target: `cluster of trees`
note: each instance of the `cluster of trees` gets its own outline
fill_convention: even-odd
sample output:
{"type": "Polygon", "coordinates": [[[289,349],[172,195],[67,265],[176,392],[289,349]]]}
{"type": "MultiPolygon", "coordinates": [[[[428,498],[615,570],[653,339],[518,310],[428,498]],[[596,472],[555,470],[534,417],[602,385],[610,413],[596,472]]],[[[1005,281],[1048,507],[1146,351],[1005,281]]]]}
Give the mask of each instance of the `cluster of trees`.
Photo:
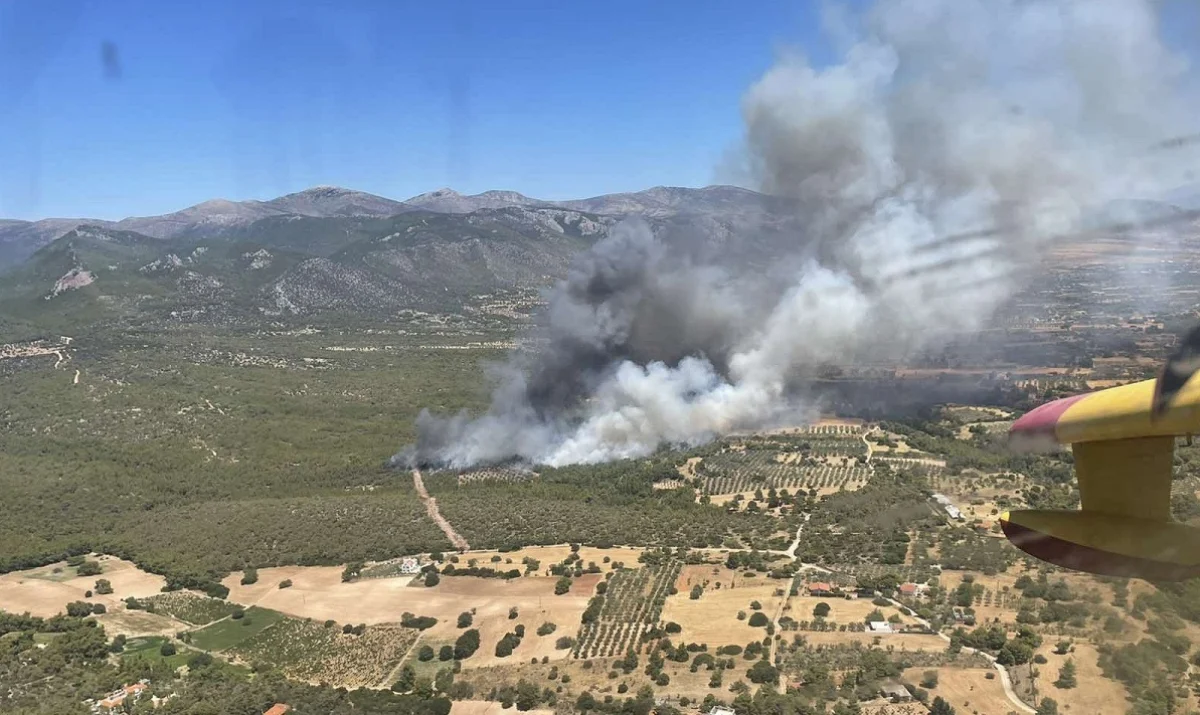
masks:
{"type": "Polygon", "coordinates": [[[401,625],[405,627],[421,630],[425,630],[432,627],[437,624],[438,620],[434,617],[424,616],[417,616],[408,612],[404,612],[401,617],[401,625]]]}
{"type": "Polygon", "coordinates": [[[472,576],[482,578],[499,578],[507,580],[517,578],[522,575],[522,570],[515,568],[501,570],[489,567],[470,566],[464,567],[456,567],[453,563],[449,563],[442,567],[441,572],[443,575],[454,576],[472,576]]]}
{"type": "Polygon", "coordinates": [[[69,616],[78,618],[82,618],[94,614],[102,614],[107,612],[105,604],[96,603],[92,603],[85,601],[76,601],[67,604],[66,611],[69,616]]]}
{"type": "Polygon", "coordinates": [[[1117,646],[1110,644],[1101,644],[1099,664],[1105,675],[1123,683],[1129,691],[1133,706],[1130,712],[1136,715],[1150,715],[1154,713],[1169,713],[1177,711],[1176,683],[1182,680],[1188,668],[1188,663],[1181,655],[1153,639],[1144,639],[1134,643],[1117,646]]]}
{"type": "Polygon", "coordinates": [[[524,626],[519,624],[513,631],[506,632],[497,643],[494,654],[498,657],[508,657],[519,646],[524,636],[525,630],[524,626]]]}
{"type": "Polygon", "coordinates": [[[777,521],[770,516],[727,512],[719,507],[696,503],[692,489],[653,489],[655,481],[679,478],[672,461],[666,457],[543,470],[539,479],[519,482],[483,482],[461,487],[454,483],[429,482],[429,488],[437,498],[441,512],[473,546],[491,548],[560,543],[579,543],[593,545],[627,544],[702,547],[722,546],[728,539],[748,545],[766,545],[776,531],[777,521]]]}
{"type": "Polygon", "coordinates": [[[915,529],[932,530],[940,521],[929,509],[925,488],[921,479],[906,472],[897,472],[880,463],[873,480],[857,491],[837,493],[824,498],[812,513],[800,546],[802,561],[828,564],[903,563],[909,540],[908,531],[915,529]]]}
{"type": "Polygon", "coordinates": [[[1033,658],[1034,651],[1042,644],[1042,637],[1027,626],[1020,626],[1013,638],[1009,639],[1003,627],[994,624],[979,627],[969,632],[962,628],[955,629],[951,636],[950,653],[956,653],[964,646],[988,652],[995,656],[998,663],[1005,666],[1018,665],[1030,662],[1033,658]]]}

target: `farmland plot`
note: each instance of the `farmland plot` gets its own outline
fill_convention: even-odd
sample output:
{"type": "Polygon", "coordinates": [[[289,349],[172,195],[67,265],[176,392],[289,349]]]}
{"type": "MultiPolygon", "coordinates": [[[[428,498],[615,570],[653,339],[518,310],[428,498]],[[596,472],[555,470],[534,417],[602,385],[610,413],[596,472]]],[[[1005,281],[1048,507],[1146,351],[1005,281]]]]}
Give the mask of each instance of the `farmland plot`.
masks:
{"type": "Polygon", "coordinates": [[[220,600],[211,598],[187,591],[178,591],[165,593],[140,600],[148,612],[160,613],[196,626],[203,626],[230,615],[237,609],[236,605],[220,600]]]}
{"type": "Polygon", "coordinates": [[[601,612],[597,620],[583,625],[572,654],[576,658],[585,659],[600,656],[611,656],[623,654],[630,648],[638,648],[643,633],[659,623],[666,598],[682,567],[681,563],[672,561],[666,564],[617,572],[610,581],[601,612]]]}
{"type": "Polygon", "coordinates": [[[418,637],[418,630],[390,624],[368,626],[361,635],[343,633],[337,624],[328,626],[309,620],[285,619],[245,640],[229,651],[246,663],[267,663],[279,668],[290,677],[313,683],[326,682],[335,687],[357,688],[376,686],[399,664],[418,637]]]}
{"type": "Polygon", "coordinates": [[[869,468],[855,464],[827,464],[809,465],[798,463],[793,454],[759,450],[750,450],[743,453],[734,452],[715,455],[703,460],[701,472],[705,475],[704,488],[709,494],[719,495],[751,491],[760,488],[793,489],[834,489],[838,488],[855,489],[866,483],[870,476],[869,468]]]}

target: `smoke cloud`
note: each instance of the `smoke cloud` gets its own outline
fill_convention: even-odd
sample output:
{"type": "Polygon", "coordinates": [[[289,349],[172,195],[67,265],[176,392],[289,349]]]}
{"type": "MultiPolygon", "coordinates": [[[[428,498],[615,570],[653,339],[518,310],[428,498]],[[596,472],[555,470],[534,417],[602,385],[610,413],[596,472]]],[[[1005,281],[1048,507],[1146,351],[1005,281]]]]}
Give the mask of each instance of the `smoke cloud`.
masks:
{"type": "Polygon", "coordinates": [[[1087,210],[1108,200],[1156,195],[1186,175],[1182,152],[1147,152],[1157,141],[1193,133],[1198,102],[1182,89],[1188,66],[1162,42],[1152,0],[882,0],[862,15],[838,14],[835,39],[846,48],[839,62],[816,68],[799,53],[785,55],[744,94],[742,167],[763,192],[780,198],[797,226],[768,271],[749,267],[732,252],[682,250],[639,220],[627,220],[576,260],[565,280],[555,287],[534,331],[537,350],[516,352],[492,375],[497,384],[487,413],[443,418],[421,412],[417,443],[394,458],[397,463],[465,467],[514,459],[556,466],[647,455],[663,444],[697,444],[729,432],[811,417],[816,407],[802,387],[823,365],[901,358],[981,328],[1022,284],[1053,237],[1078,229],[1087,210]]]}

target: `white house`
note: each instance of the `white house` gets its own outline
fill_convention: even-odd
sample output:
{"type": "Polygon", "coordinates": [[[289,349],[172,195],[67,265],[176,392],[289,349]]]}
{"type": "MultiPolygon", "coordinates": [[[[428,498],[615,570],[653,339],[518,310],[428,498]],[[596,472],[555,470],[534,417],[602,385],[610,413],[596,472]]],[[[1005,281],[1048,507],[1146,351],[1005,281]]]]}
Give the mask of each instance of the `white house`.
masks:
{"type": "Polygon", "coordinates": [[[876,633],[892,633],[893,631],[891,625],[885,621],[871,621],[867,623],[869,631],[876,633]]]}

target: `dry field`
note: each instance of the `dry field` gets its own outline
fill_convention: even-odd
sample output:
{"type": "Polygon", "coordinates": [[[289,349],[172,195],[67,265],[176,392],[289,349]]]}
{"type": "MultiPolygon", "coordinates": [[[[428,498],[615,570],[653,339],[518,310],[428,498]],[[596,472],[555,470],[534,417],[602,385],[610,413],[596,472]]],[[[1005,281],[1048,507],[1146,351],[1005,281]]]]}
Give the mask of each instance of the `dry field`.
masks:
{"type": "Polygon", "coordinates": [[[875,634],[867,632],[799,632],[809,646],[828,645],[844,645],[854,643],[859,643],[865,646],[876,644],[883,648],[891,648],[897,652],[914,651],[930,651],[941,652],[946,650],[947,642],[936,635],[891,633],[892,634],[875,634]]]}
{"type": "Polygon", "coordinates": [[[258,605],[292,615],[322,621],[330,618],[340,623],[398,623],[404,612],[437,618],[439,623],[422,634],[421,643],[437,648],[443,644],[452,644],[462,631],[455,626],[459,613],[476,609],[473,626],[480,631],[481,646],[473,657],[463,662],[466,667],[478,667],[504,661],[527,661],[533,657],[567,658],[568,651],[553,648],[557,637],[576,635],[582,613],[602,576],[593,573],[576,579],[570,592],[560,596],[553,593],[557,577],[521,577],[510,581],[461,576],[443,576],[437,587],[409,586],[409,577],[369,579],[343,584],[339,567],[283,567],[259,570],[259,583],[241,587],[238,573],[223,581],[231,590],[229,600],[247,605],[258,605]],[[495,643],[518,624],[524,624],[527,632],[519,647],[506,659],[494,657],[495,643]],[[554,622],[559,628],[547,637],[536,636],[536,629],[544,622],[554,622]],[[292,579],[293,587],[279,590],[278,583],[284,579],[292,579]],[[508,617],[510,607],[518,607],[519,618],[510,621],[508,617]]]}
{"type": "MultiPolygon", "coordinates": [[[[542,687],[555,688],[561,681],[548,679],[551,668],[557,666],[559,674],[570,675],[570,682],[559,695],[561,701],[573,702],[583,691],[591,691],[598,700],[602,700],[604,695],[613,695],[616,699],[631,696],[644,686],[653,684],[643,671],[648,656],[639,653],[639,667],[627,675],[617,670],[617,678],[607,677],[616,658],[592,658],[592,668],[584,668],[584,661],[562,661],[535,665],[528,662],[477,669],[466,669],[455,680],[471,682],[475,687],[477,695],[505,683],[513,685],[522,679],[542,687]],[[622,683],[628,686],[627,694],[618,693],[618,688],[622,683]]],[[[722,687],[715,689],[707,687],[712,673],[702,667],[695,673],[690,673],[690,664],[667,661],[663,669],[671,678],[668,686],[654,686],[657,696],[676,698],[683,696],[698,700],[711,693],[725,699],[733,698],[727,687],[740,680],[749,684],[745,677],[747,669],[755,661],[747,661],[737,656],[735,669],[724,671],[722,687]]]]}
{"type": "Polygon", "coordinates": [[[1047,663],[1039,666],[1038,690],[1039,696],[1052,698],[1059,703],[1059,713],[1072,713],[1076,715],[1108,713],[1124,713],[1127,708],[1126,691],[1121,683],[1104,677],[1098,666],[1098,653],[1095,647],[1088,643],[1076,643],[1073,654],[1059,655],[1054,653],[1054,645],[1057,639],[1047,638],[1038,652],[1047,658],[1047,663]],[[1053,685],[1064,662],[1069,659],[1073,660],[1076,667],[1078,687],[1064,690],[1053,685]]]}
{"type": "Polygon", "coordinates": [[[830,607],[830,614],[824,619],[839,624],[848,624],[854,622],[864,622],[867,615],[877,608],[887,617],[898,615],[901,619],[901,625],[917,623],[915,619],[900,613],[899,609],[893,606],[875,606],[870,598],[851,599],[826,597],[799,596],[790,598],[787,605],[791,608],[785,614],[798,621],[810,621],[814,618],[813,611],[817,604],[826,602],[830,607]]]}
{"type": "Polygon", "coordinates": [[[927,715],[929,709],[922,704],[914,702],[893,704],[885,699],[868,703],[860,703],[860,715],[927,715]]]}
{"type": "Polygon", "coordinates": [[[774,595],[778,589],[788,589],[791,583],[761,577],[748,579],[742,573],[729,570],[722,566],[692,565],[683,568],[676,583],[677,594],[667,598],[662,615],[662,620],[677,623],[683,628],[678,638],[686,642],[707,643],[711,648],[726,644],[742,645],[765,637],[765,629],[748,626],[751,601],[759,601],[769,618],[777,612],[785,597],[774,595]],[[693,585],[706,583],[704,591],[699,600],[691,600],[689,594],[693,585]],[[739,610],[747,613],[747,620],[737,620],[739,610]]]}
{"type": "Polygon", "coordinates": [[[181,631],[189,629],[190,625],[161,614],[152,614],[137,610],[129,611],[122,607],[117,610],[110,610],[104,614],[96,616],[96,620],[104,627],[107,635],[112,636],[122,634],[130,637],[135,636],[155,635],[170,636],[181,631]]]}
{"type": "MultiPolygon", "coordinates": [[[[499,702],[479,700],[464,700],[460,701],[453,701],[449,715],[509,715],[512,711],[503,709],[499,702]]],[[[532,715],[553,715],[554,710],[546,709],[533,709],[526,712],[532,715]]]]}
{"type": "Polygon", "coordinates": [[[340,567],[310,567],[290,566],[260,569],[257,583],[246,586],[240,584],[241,572],[235,572],[222,581],[231,590],[227,600],[248,606],[257,605],[292,615],[320,620],[333,619],[341,623],[383,623],[399,621],[402,613],[408,611],[418,615],[428,615],[419,610],[422,591],[408,588],[409,576],[381,579],[368,579],[352,583],[342,583],[340,567]],[[278,584],[288,578],[294,586],[280,590],[278,584]]]}
{"type": "Polygon", "coordinates": [[[65,612],[66,605],[73,601],[84,600],[85,591],[94,589],[95,582],[102,578],[111,581],[113,593],[109,595],[94,594],[90,602],[104,604],[111,613],[122,600],[130,596],[143,597],[159,593],[166,582],[163,577],[141,571],[133,563],[108,556],[89,555],[89,560],[98,560],[103,570],[99,576],[74,577],[74,570],[62,562],[39,568],[0,575],[0,610],[16,613],[28,612],[32,615],[46,617],[65,612]]]}
{"type": "MultiPolygon", "coordinates": [[[[969,669],[946,667],[937,669],[939,683],[937,687],[929,691],[931,702],[934,697],[941,697],[954,707],[959,715],[1004,715],[1010,712],[1020,712],[1005,694],[999,676],[993,669],[973,668],[969,669]],[[987,679],[987,673],[992,673],[996,676],[992,680],[987,679]]],[[[920,682],[925,668],[914,668],[905,671],[904,676],[910,682],[920,682]]]]}

